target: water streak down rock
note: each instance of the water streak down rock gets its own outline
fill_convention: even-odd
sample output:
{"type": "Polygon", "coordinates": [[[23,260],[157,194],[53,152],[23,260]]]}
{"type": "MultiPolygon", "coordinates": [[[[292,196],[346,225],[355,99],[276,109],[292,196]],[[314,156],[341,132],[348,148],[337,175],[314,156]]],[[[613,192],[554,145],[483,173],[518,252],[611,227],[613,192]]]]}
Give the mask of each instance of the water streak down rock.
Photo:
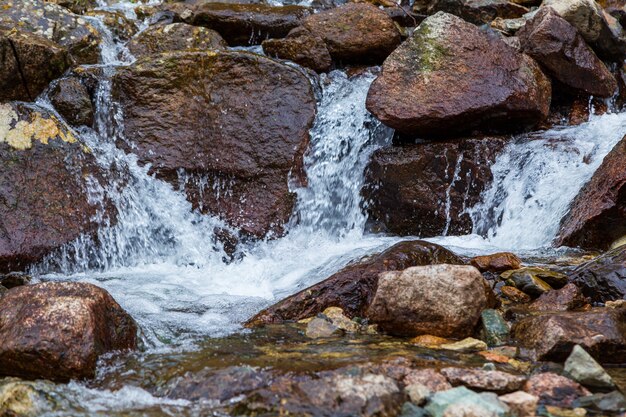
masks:
{"type": "Polygon", "coordinates": [[[290,172],[301,178],[302,155],[308,143],[309,132],[317,109],[309,80],[297,69],[255,54],[240,52],[173,52],[147,57],[118,72],[113,81],[113,98],[121,103],[125,119],[124,128],[128,151],[138,154],[140,163],[150,163],[157,176],[178,185],[180,180],[195,208],[221,216],[232,225],[254,236],[262,237],[271,231],[279,233],[291,214],[295,199],[288,186],[290,172]]]}
{"type": "Polygon", "coordinates": [[[492,34],[483,32],[475,26],[447,13],[439,12],[423,21],[411,37],[393,52],[383,64],[382,73],[372,84],[367,99],[367,109],[385,124],[407,135],[438,136],[456,134],[474,129],[495,129],[517,130],[534,126],[547,117],[551,98],[551,83],[533,59],[520,53],[492,34]]]}

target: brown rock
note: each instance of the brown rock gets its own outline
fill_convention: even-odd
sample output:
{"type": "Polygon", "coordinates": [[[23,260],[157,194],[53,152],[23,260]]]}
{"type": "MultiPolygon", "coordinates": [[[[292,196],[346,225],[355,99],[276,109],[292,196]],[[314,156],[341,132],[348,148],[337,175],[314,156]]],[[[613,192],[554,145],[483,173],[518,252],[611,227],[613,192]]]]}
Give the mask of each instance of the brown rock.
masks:
{"type": "Polygon", "coordinates": [[[529,309],[537,311],[564,311],[577,309],[585,305],[586,301],[579,288],[571,283],[558,290],[549,291],[541,295],[539,298],[529,305],[529,309]]]}
{"type": "Polygon", "coordinates": [[[524,391],[532,395],[539,397],[539,404],[546,405],[556,405],[564,407],[571,407],[574,401],[580,397],[590,395],[590,392],[574,381],[562,376],[552,373],[540,373],[532,376],[526,383],[524,387],[524,391]]]}
{"type": "Polygon", "coordinates": [[[61,6],[65,7],[69,9],[74,13],[78,14],[82,14],[86,12],[89,8],[93,8],[98,6],[97,0],[44,0],[47,2],[57,4],[61,6]]]}
{"type": "Polygon", "coordinates": [[[557,245],[577,246],[587,248],[607,249],[613,241],[626,234],[626,135],[607,155],[591,179],[583,188],[570,206],[570,210],[561,222],[560,232],[556,241],[557,245]]]}
{"type": "Polygon", "coordinates": [[[474,257],[470,261],[471,265],[472,265],[482,272],[489,272],[500,273],[508,270],[521,268],[521,261],[515,254],[508,252],[500,252],[494,254],[474,257]]]}
{"type": "Polygon", "coordinates": [[[588,297],[594,302],[605,303],[609,301],[622,299],[626,301],[626,245],[623,245],[601,255],[594,259],[579,266],[573,271],[568,276],[570,280],[581,288],[584,295],[588,297]]]}
{"type": "Polygon", "coordinates": [[[495,36],[491,36],[459,18],[441,11],[424,20],[409,39],[393,52],[384,63],[381,75],[373,82],[367,97],[367,109],[385,124],[404,134],[439,137],[477,129],[491,130],[532,127],[547,117],[551,96],[550,81],[531,58],[517,51],[495,36]]]}
{"type": "Polygon", "coordinates": [[[473,227],[472,220],[464,210],[479,202],[481,192],[491,184],[492,176],[490,166],[505,143],[504,138],[484,138],[389,147],[375,151],[366,170],[364,186],[362,192],[367,205],[370,223],[381,229],[400,235],[433,236],[463,234],[471,232],[473,227]]]}
{"type": "Polygon", "coordinates": [[[521,43],[522,51],[537,60],[546,71],[546,73],[566,86],[594,96],[609,97],[613,95],[617,88],[617,82],[606,66],[595,54],[575,28],[562,18],[551,7],[543,7],[516,33],[521,43]]]}
{"type": "Polygon", "coordinates": [[[420,369],[412,370],[404,376],[403,383],[406,385],[420,384],[428,388],[432,392],[445,391],[452,388],[452,387],[445,377],[440,373],[432,369],[424,368],[426,369],[420,369]]]}
{"type": "Polygon", "coordinates": [[[293,29],[298,26],[303,18],[309,14],[309,9],[299,6],[272,6],[265,4],[235,4],[212,2],[200,2],[196,4],[175,3],[164,5],[164,8],[177,13],[184,22],[196,26],[203,26],[215,30],[232,46],[243,45],[256,45],[268,38],[283,38],[293,29]]]}
{"type": "Polygon", "coordinates": [[[500,288],[500,290],[503,296],[513,302],[520,303],[526,303],[531,301],[531,297],[525,293],[512,286],[504,286],[500,288]]]}
{"type": "Polygon", "coordinates": [[[453,386],[463,385],[471,389],[483,391],[493,391],[499,393],[506,393],[516,391],[522,387],[526,381],[525,377],[494,370],[474,369],[451,367],[442,368],[440,372],[444,375],[453,386]]]}
{"type": "Polygon", "coordinates": [[[7,29],[15,28],[15,22],[19,22],[19,31],[28,32],[42,36],[68,50],[70,56],[75,64],[94,64],[98,62],[100,57],[100,46],[101,38],[97,30],[83,18],[72,13],[67,9],[59,5],[47,3],[41,0],[0,0],[0,28],[7,29]]]}
{"type": "Polygon", "coordinates": [[[61,76],[69,66],[69,57],[65,49],[43,37],[31,33],[14,30],[0,30],[0,101],[18,100],[27,101],[33,101],[48,85],[52,80],[61,76]]]}
{"type": "Polygon", "coordinates": [[[103,22],[111,31],[115,37],[124,42],[130,40],[139,30],[134,21],[127,18],[122,11],[98,10],[90,10],[84,14],[86,15],[100,18],[103,22]]]}
{"type": "Polygon", "coordinates": [[[137,325],[106,291],[90,284],[82,283],[54,283],[50,282],[15,288],[7,292],[0,301],[0,375],[17,376],[24,378],[43,378],[58,381],[94,377],[98,356],[109,351],[136,348],[137,325]]]}
{"type": "Polygon", "coordinates": [[[107,200],[101,203],[89,202],[85,176],[102,180],[94,157],[72,134],[66,126],[44,110],[36,111],[21,104],[0,104],[0,273],[24,268],[31,263],[39,260],[48,253],[81,236],[94,233],[99,225],[92,220],[100,210],[105,209],[112,223],[114,219],[107,200]]]}
{"type": "Polygon", "coordinates": [[[315,35],[323,39],[333,60],[345,63],[381,63],[401,42],[400,33],[392,19],[383,11],[369,4],[355,3],[349,3],[339,7],[308,16],[303,21],[302,25],[315,35]]]}
{"type": "Polygon", "coordinates": [[[267,40],[262,43],[264,53],[272,57],[276,57],[282,59],[290,60],[300,65],[311,69],[317,72],[325,72],[329,70],[332,63],[332,59],[323,39],[302,27],[294,28],[284,39],[271,39],[267,40]]]}
{"type": "Polygon", "coordinates": [[[515,323],[512,329],[512,337],[522,346],[528,349],[534,349],[536,358],[540,360],[564,361],[570,353],[574,345],[579,344],[598,361],[605,363],[621,363],[626,361],[626,309],[603,309],[593,310],[586,312],[569,312],[549,313],[527,317],[515,323]]]}
{"type": "Polygon", "coordinates": [[[377,286],[379,273],[386,271],[401,270],[413,266],[446,263],[460,265],[464,263],[462,259],[441,246],[419,240],[401,242],[382,252],[360,262],[349,265],[325,280],[294,295],[287,298],[259,313],[247,322],[248,327],[271,323],[277,323],[289,320],[297,321],[317,314],[332,306],[341,307],[348,317],[364,317],[365,312],[373,297],[377,286]]]}
{"type": "Polygon", "coordinates": [[[166,25],[154,25],[141,32],[128,43],[128,48],[133,55],[137,57],[171,51],[196,50],[221,50],[226,48],[227,44],[216,31],[202,27],[193,26],[183,23],[175,23],[166,25]]]}
{"type": "Polygon", "coordinates": [[[435,0],[430,5],[428,9],[429,15],[439,11],[446,12],[461,17],[465,20],[476,25],[487,24],[498,18],[505,19],[510,19],[519,18],[530,11],[528,8],[516,3],[505,0],[435,0]]]}
{"type": "Polygon", "coordinates": [[[499,397],[499,400],[508,406],[513,416],[522,417],[530,417],[535,415],[537,405],[539,399],[536,395],[529,394],[523,391],[516,391],[516,392],[504,395],[499,397]]]}
{"type": "Polygon", "coordinates": [[[49,95],[51,102],[60,115],[62,115],[69,124],[77,126],[83,125],[90,126],[93,124],[94,110],[88,90],[83,86],[77,78],[66,78],[58,81],[51,91],[49,95]]]}
{"type": "Polygon", "coordinates": [[[291,215],[294,198],[288,187],[289,172],[301,165],[302,154],[308,142],[308,132],[314,118],[316,106],[310,83],[303,73],[291,67],[258,55],[241,52],[175,52],[145,58],[118,72],[113,81],[113,95],[121,103],[125,116],[125,136],[134,146],[130,151],[138,154],[140,163],[151,163],[156,175],[177,185],[185,181],[185,191],[195,208],[218,215],[234,226],[249,234],[260,237],[270,232],[281,233],[283,225],[291,215]],[[187,178],[178,178],[181,168],[187,173],[187,178]]]}
{"type": "Polygon", "coordinates": [[[412,267],[401,271],[384,272],[380,274],[376,292],[367,312],[367,317],[384,331],[393,335],[412,336],[427,334],[444,337],[462,338],[470,335],[478,322],[481,311],[487,307],[484,278],[475,267],[444,264],[412,267]]]}

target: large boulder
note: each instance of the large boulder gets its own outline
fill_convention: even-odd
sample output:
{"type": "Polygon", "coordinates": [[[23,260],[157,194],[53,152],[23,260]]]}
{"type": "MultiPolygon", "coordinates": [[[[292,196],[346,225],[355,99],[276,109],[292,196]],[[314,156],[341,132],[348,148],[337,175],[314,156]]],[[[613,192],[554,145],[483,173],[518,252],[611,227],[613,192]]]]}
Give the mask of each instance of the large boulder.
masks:
{"type": "Polygon", "coordinates": [[[412,266],[438,264],[452,264],[463,265],[463,260],[448,250],[438,245],[419,240],[401,242],[382,252],[359,262],[349,265],[325,280],[283,300],[259,313],[248,321],[247,326],[254,326],[291,320],[298,320],[313,316],[324,311],[327,307],[341,307],[348,317],[364,317],[378,284],[379,274],[386,271],[402,270],[412,266]]]}
{"type": "Polygon", "coordinates": [[[379,150],[374,153],[366,170],[365,184],[362,191],[372,226],[395,234],[425,237],[444,235],[465,234],[472,231],[472,220],[464,210],[479,202],[481,192],[490,185],[492,178],[490,167],[505,143],[505,139],[496,137],[387,147],[379,150]]]}
{"type": "Polygon", "coordinates": [[[262,237],[271,231],[279,233],[291,214],[295,199],[288,186],[290,171],[297,171],[302,164],[302,155],[307,144],[316,109],[315,99],[308,79],[300,70],[249,52],[175,52],[147,57],[118,72],[113,79],[113,96],[121,105],[124,112],[124,131],[129,150],[137,154],[141,163],[150,163],[157,176],[178,185],[183,182],[186,191],[195,208],[218,215],[234,226],[251,235],[262,237]]]}
{"type": "Polygon", "coordinates": [[[601,255],[594,259],[579,266],[567,276],[571,281],[581,288],[584,295],[588,297],[593,301],[602,303],[614,300],[626,299],[626,245],[623,245],[601,255]]]}
{"type": "Polygon", "coordinates": [[[52,80],[61,76],[70,65],[67,50],[43,37],[31,33],[14,30],[0,30],[0,101],[20,100],[25,101],[33,101],[48,85],[52,80]]]}
{"type": "Polygon", "coordinates": [[[578,246],[584,248],[607,249],[611,243],[626,234],[626,135],[606,156],[600,166],[572,203],[568,214],[562,219],[559,234],[556,240],[556,245],[578,246]]]}
{"type": "Polygon", "coordinates": [[[392,19],[383,11],[372,5],[363,3],[349,3],[339,7],[308,16],[304,19],[302,24],[313,34],[323,39],[333,60],[344,63],[380,63],[399,45],[401,40],[400,33],[392,19]]]}
{"type": "Polygon", "coordinates": [[[623,28],[617,21],[603,11],[602,7],[595,0],[544,0],[541,7],[551,7],[562,17],[578,30],[583,37],[594,49],[601,57],[612,59],[618,61],[623,60],[626,53],[626,40],[623,28]],[[611,18],[611,23],[606,19],[611,18]]]}
{"type": "Polygon", "coordinates": [[[482,310],[487,308],[488,302],[485,290],[485,281],[481,273],[473,266],[443,264],[439,265],[418,266],[399,271],[384,272],[379,275],[378,284],[374,297],[366,315],[372,323],[378,324],[379,328],[388,333],[401,336],[414,336],[424,334],[446,337],[462,338],[471,335],[479,320],[482,310]]]}
{"type": "Polygon", "coordinates": [[[266,55],[283,59],[290,60],[300,65],[311,69],[317,72],[324,72],[329,70],[332,64],[332,59],[324,40],[303,27],[294,28],[284,39],[268,39],[262,43],[263,50],[266,55]]]}
{"type": "Polygon", "coordinates": [[[127,46],[130,52],[136,57],[170,51],[189,50],[195,49],[200,50],[221,50],[227,47],[226,43],[218,33],[213,30],[202,27],[193,26],[183,23],[175,23],[166,25],[157,25],[151,26],[141,32],[130,41],[127,46]]]}
{"type": "Polygon", "coordinates": [[[381,75],[371,84],[366,103],[368,110],[385,124],[405,134],[427,136],[443,136],[476,129],[490,130],[532,127],[547,117],[551,98],[551,83],[533,59],[511,47],[496,36],[485,32],[458,17],[442,12],[438,13],[424,20],[407,40],[388,57],[383,66],[381,75]]]}
{"type": "Polygon", "coordinates": [[[539,62],[549,75],[566,86],[580,91],[586,94],[601,97],[611,97],[617,89],[617,82],[609,70],[593,51],[574,27],[561,17],[551,7],[542,7],[517,33],[523,52],[529,55],[539,62]]]}
{"type": "Polygon", "coordinates": [[[84,234],[94,233],[99,225],[93,220],[104,209],[109,216],[110,204],[106,201],[96,202],[89,198],[86,177],[96,181],[101,180],[97,164],[93,156],[61,122],[42,109],[36,110],[21,104],[0,104],[0,272],[21,269],[39,260],[45,255],[84,234]]]}
{"type": "Polygon", "coordinates": [[[626,309],[622,308],[614,309],[603,308],[584,312],[565,312],[540,314],[527,317],[520,320],[512,327],[512,336],[523,348],[532,349],[537,360],[565,361],[575,345],[580,345],[597,360],[604,363],[622,363],[626,361],[626,309]]]}
{"type": "Polygon", "coordinates": [[[0,300],[0,375],[20,377],[30,379],[42,378],[57,381],[66,381],[73,379],[89,378],[95,376],[97,359],[102,354],[110,351],[137,348],[137,327],[134,321],[115,301],[108,292],[91,284],[83,283],[49,283],[17,287],[7,292],[0,300]]]}
{"type": "Polygon", "coordinates": [[[99,61],[101,36],[96,29],[85,19],[72,13],[67,9],[56,4],[46,3],[41,0],[0,0],[0,28],[9,29],[17,27],[20,31],[29,32],[42,36],[53,42],[68,49],[70,56],[76,64],[94,64],[99,61]]]}
{"type": "Polygon", "coordinates": [[[217,31],[231,46],[244,45],[256,45],[268,38],[281,38],[286,36],[290,31],[299,25],[302,19],[310,13],[308,8],[294,5],[284,6],[273,6],[266,4],[234,4],[215,2],[199,2],[195,4],[180,3],[166,4],[165,8],[175,13],[186,23],[196,26],[203,26],[217,31]]]}

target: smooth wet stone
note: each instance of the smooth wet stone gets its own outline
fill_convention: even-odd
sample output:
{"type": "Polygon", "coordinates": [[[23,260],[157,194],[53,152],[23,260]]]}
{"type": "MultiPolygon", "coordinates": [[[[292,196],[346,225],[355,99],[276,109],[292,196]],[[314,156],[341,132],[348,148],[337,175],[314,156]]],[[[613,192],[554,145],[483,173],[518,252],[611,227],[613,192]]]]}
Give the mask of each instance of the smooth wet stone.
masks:
{"type": "Polygon", "coordinates": [[[27,274],[19,272],[13,272],[6,274],[0,274],[0,284],[7,289],[15,288],[16,287],[29,284],[32,280],[31,276],[27,274]]]}
{"type": "Polygon", "coordinates": [[[534,416],[539,399],[537,396],[521,391],[517,391],[515,392],[499,396],[499,400],[508,406],[513,417],[527,417],[534,416]]]}
{"type": "Polygon", "coordinates": [[[576,399],[590,394],[590,392],[581,385],[570,379],[563,376],[552,373],[540,373],[531,376],[524,386],[524,391],[533,395],[539,397],[539,404],[544,405],[553,405],[565,407],[571,407],[576,399]]]}
{"type": "Polygon", "coordinates": [[[622,393],[618,391],[614,391],[604,394],[596,394],[580,398],[575,401],[574,406],[592,410],[598,412],[617,413],[626,411],[626,399],[622,393]]]}
{"type": "Polygon", "coordinates": [[[324,40],[320,37],[303,27],[298,27],[289,32],[285,38],[279,39],[270,39],[263,41],[262,45],[264,53],[269,56],[292,61],[300,65],[311,69],[317,72],[325,72],[329,70],[332,64],[332,59],[324,40]]]}
{"type": "Polygon", "coordinates": [[[470,260],[470,263],[482,272],[488,272],[501,273],[509,270],[521,268],[521,261],[515,254],[508,252],[501,252],[493,254],[475,257],[470,260]]]}
{"type": "Polygon", "coordinates": [[[413,267],[400,271],[385,272],[380,275],[377,288],[367,314],[368,320],[378,325],[384,331],[394,335],[409,336],[428,334],[444,337],[464,337],[469,335],[479,320],[481,311],[487,307],[485,280],[475,267],[444,264],[438,265],[413,267]]]}
{"type": "Polygon", "coordinates": [[[341,329],[349,333],[356,333],[361,330],[361,326],[356,322],[350,319],[346,316],[341,308],[337,307],[330,307],[325,309],[322,314],[331,321],[332,324],[341,329]]]}
{"type": "Polygon", "coordinates": [[[446,343],[439,345],[440,350],[441,349],[464,352],[473,351],[478,351],[487,349],[487,345],[484,341],[469,337],[456,342],[446,343]]]}
{"type": "Polygon", "coordinates": [[[425,403],[427,399],[433,392],[424,385],[417,383],[419,384],[412,384],[405,387],[405,391],[409,397],[412,403],[417,405],[421,405],[425,403]]]}
{"type": "Polygon", "coordinates": [[[529,295],[518,289],[513,286],[504,286],[500,288],[500,290],[503,296],[509,300],[516,303],[526,303],[531,301],[533,299],[529,295]]]}
{"type": "Polygon", "coordinates": [[[550,416],[559,417],[583,417],[587,416],[586,410],[582,408],[566,408],[547,405],[549,406],[545,406],[546,411],[548,412],[550,416]]]}
{"type": "Polygon", "coordinates": [[[574,380],[589,388],[604,389],[602,390],[615,388],[615,384],[610,376],[599,363],[580,346],[576,345],[572,350],[572,352],[565,362],[564,367],[564,372],[574,380]]]}
{"type": "MultiPolygon", "coordinates": [[[[552,287],[544,278],[556,280],[557,279],[552,278],[553,272],[542,268],[530,267],[521,268],[521,269],[506,271],[500,275],[509,285],[513,286],[527,294],[533,297],[537,297],[544,293],[553,289],[552,287]]],[[[559,283],[564,279],[566,281],[562,284],[565,285],[567,279],[564,274],[554,275],[555,276],[561,277],[559,283]]]]}
{"type": "Polygon", "coordinates": [[[331,322],[325,319],[321,318],[315,318],[307,324],[306,332],[306,336],[312,338],[324,338],[341,335],[344,332],[340,328],[336,326],[331,322]]]}
{"type": "MultiPolygon", "coordinates": [[[[460,407],[471,407],[478,410],[483,413],[482,416],[487,417],[504,416],[508,411],[508,407],[497,399],[496,395],[491,396],[487,395],[480,395],[464,387],[458,387],[450,390],[437,393],[432,397],[425,409],[432,417],[453,417],[455,411],[458,412],[460,407]]],[[[481,414],[473,414],[477,416],[481,416],[481,414]]],[[[456,414],[460,416],[465,414],[456,414]]]]}
{"type": "Polygon", "coordinates": [[[424,409],[417,406],[409,402],[405,402],[407,403],[404,403],[400,414],[398,415],[401,417],[427,417],[426,411],[424,409]]]}
{"type": "Polygon", "coordinates": [[[37,381],[35,382],[25,381],[15,378],[0,379],[0,415],[4,417],[37,417],[41,415],[46,402],[47,392],[53,390],[52,384],[45,381],[37,381]]]}
{"type": "Polygon", "coordinates": [[[599,256],[594,259],[579,266],[569,274],[569,279],[582,289],[584,295],[588,297],[594,302],[605,302],[626,299],[626,246],[621,246],[599,256]]]}
{"type": "Polygon", "coordinates": [[[198,49],[203,50],[221,50],[226,49],[228,45],[220,35],[216,31],[202,27],[193,26],[183,23],[174,23],[167,25],[156,25],[150,26],[141,32],[130,41],[127,46],[130,52],[137,58],[169,51],[177,51],[198,49]]]}
{"type": "Polygon", "coordinates": [[[452,388],[451,384],[447,380],[441,373],[433,369],[427,368],[421,369],[413,369],[406,373],[402,381],[407,387],[414,385],[420,385],[426,387],[429,391],[434,392],[446,391],[452,388]]]}
{"type": "Polygon", "coordinates": [[[504,344],[508,341],[509,331],[508,325],[499,312],[493,309],[486,309],[481,312],[481,322],[483,335],[488,346],[498,346],[504,344]]]}
{"type": "Polygon", "coordinates": [[[57,111],[70,124],[74,126],[92,126],[94,118],[94,108],[87,88],[81,84],[76,76],[71,78],[65,78],[58,81],[51,90],[49,94],[50,100],[57,111]]]}
{"type": "Polygon", "coordinates": [[[582,307],[586,304],[586,300],[579,288],[575,284],[571,283],[560,289],[549,291],[543,294],[527,307],[531,310],[538,311],[563,311],[574,310],[582,307]]]}
{"type": "Polygon", "coordinates": [[[527,379],[525,377],[495,370],[474,369],[449,367],[447,368],[442,368],[440,372],[444,375],[453,386],[463,385],[469,388],[484,391],[490,391],[497,392],[501,394],[520,390],[527,379]]]}

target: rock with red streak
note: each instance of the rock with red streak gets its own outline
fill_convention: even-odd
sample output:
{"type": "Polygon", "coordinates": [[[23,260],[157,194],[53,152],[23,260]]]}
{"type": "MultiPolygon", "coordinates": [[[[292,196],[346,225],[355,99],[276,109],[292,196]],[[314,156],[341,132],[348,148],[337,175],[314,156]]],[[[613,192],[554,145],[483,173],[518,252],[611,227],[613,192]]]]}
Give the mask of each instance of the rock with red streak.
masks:
{"type": "Polygon", "coordinates": [[[474,257],[470,261],[471,264],[482,272],[489,272],[498,273],[521,268],[521,261],[515,254],[508,252],[493,253],[495,254],[474,257]]]}
{"type": "Polygon", "coordinates": [[[586,184],[572,203],[568,214],[562,219],[559,234],[555,243],[559,245],[573,246],[591,249],[608,249],[612,242],[626,234],[626,135],[606,156],[590,181],[586,184]]]}
{"type": "Polygon", "coordinates": [[[349,3],[335,8],[311,15],[304,19],[302,25],[314,35],[323,39],[334,61],[345,63],[380,63],[400,44],[401,40],[400,32],[391,18],[385,12],[370,4],[362,3],[349,3]]]}
{"type": "Polygon", "coordinates": [[[533,59],[508,45],[495,35],[487,33],[455,16],[441,12],[424,20],[409,38],[388,57],[383,65],[381,75],[371,84],[366,103],[367,109],[385,124],[406,135],[429,136],[439,138],[477,129],[486,131],[517,130],[534,127],[548,116],[551,97],[551,83],[533,59]]]}
{"type": "Polygon", "coordinates": [[[480,201],[481,192],[489,186],[493,178],[490,167],[499,152],[506,143],[504,137],[484,137],[440,142],[424,143],[383,148],[374,153],[366,170],[364,186],[362,190],[369,216],[369,227],[401,235],[408,235],[428,237],[449,234],[456,235],[470,233],[473,227],[472,220],[465,210],[480,201]]]}
{"type": "Polygon", "coordinates": [[[568,87],[589,95],[601,97],[611,97],[617,89],[617,82],[609,70],[593,51],[574,27],[561,17],[551,7],[543,7],[515,34],[520,40],[522,51],[537,60],[551,77],[568,87]]]}
{"type": "Polygon", "coordinates": [[[471,389],[482,391],[491,391],[499,393],[507,393],[520,390],[526,381],[525,377],[495,370],[474,369],[451,367],[442,368],[440,372],[444,375],[453,386],[463,385],[471,389]]]}
{"type": "Polygon", "coordinates": [[[116,350],[135,349],[137,344],[137,327],[134,321],[115,301],[107,291],[88,283],[49,283],[21,286],[8,291],[0,300],[0,375],[37,379],[41,378],[60,381],[95,377],[97,357],[105,353],[116,350]]]}
{"type": "Polygon", "coordinates": [[[461,265],[465,262],[452,252],[438,245],[418,240],[401,242],[379,254],[373,255],[359,262],[349,265],[325,280],[281,301],[257,314],[247,322],[247,326],[253,327],[258,325],[288,321],[295,321],[313,316],[324,311],[328,307],[340,307],[348,317],[364,317],[378,285],[379,276],[380,272],[399,270],[418,265],[440,264],[444,263],[461,265]]]}
{"type": "Polygon", "coordinates": [[[316,111],[316,103],[309,80],[300,70],[260,55],[234,51],[196,52],[172,52],[146,57],[119,71],[113,79],[113,95],[124,111],[124,133],[129,145],[125,149],[138,155],[140,164],[152,164],[152,172],[176,186],[182,185],[194,207],[205,213],[215,214],[246,234],[258,237],[281,234],[285,223],[291,215],[296,198],[289,188],[290,176],[301,177],[302,156],[308,145],[309,133],[316,111]]]}
{"type": "Polygon", "coordinates": [[[591,394],[588,390],[576,382],[568,378],[549,372],[532,375],[524,386],[524,391],[532,395],[539,397],[539,404],[544,405],[552,405],[570,408],[576,399],[591,394]]]}
{"type": "Polygon", "coordinates": [[[575,284],[570,283],[560,289],[549,291],[543,294],[532,303],[529,305],[529,309],[537,311],[564,311],[573,310],[582,307],[586,304],[586,300],[581,291],[575,284]]]}
{"type": "Polygon", "coordinates": [[[622,363],[626,361],[626,309],[621,308],[615,309],[600,308],[589,311],[544,313],[524,318],[515,323],[511,332],[512,337],[521,346],[534,352],[536,359],[541,360],[564,361],[568,356],[575,345],[579,344],[598,361],[604,363],[622,363]]]}

